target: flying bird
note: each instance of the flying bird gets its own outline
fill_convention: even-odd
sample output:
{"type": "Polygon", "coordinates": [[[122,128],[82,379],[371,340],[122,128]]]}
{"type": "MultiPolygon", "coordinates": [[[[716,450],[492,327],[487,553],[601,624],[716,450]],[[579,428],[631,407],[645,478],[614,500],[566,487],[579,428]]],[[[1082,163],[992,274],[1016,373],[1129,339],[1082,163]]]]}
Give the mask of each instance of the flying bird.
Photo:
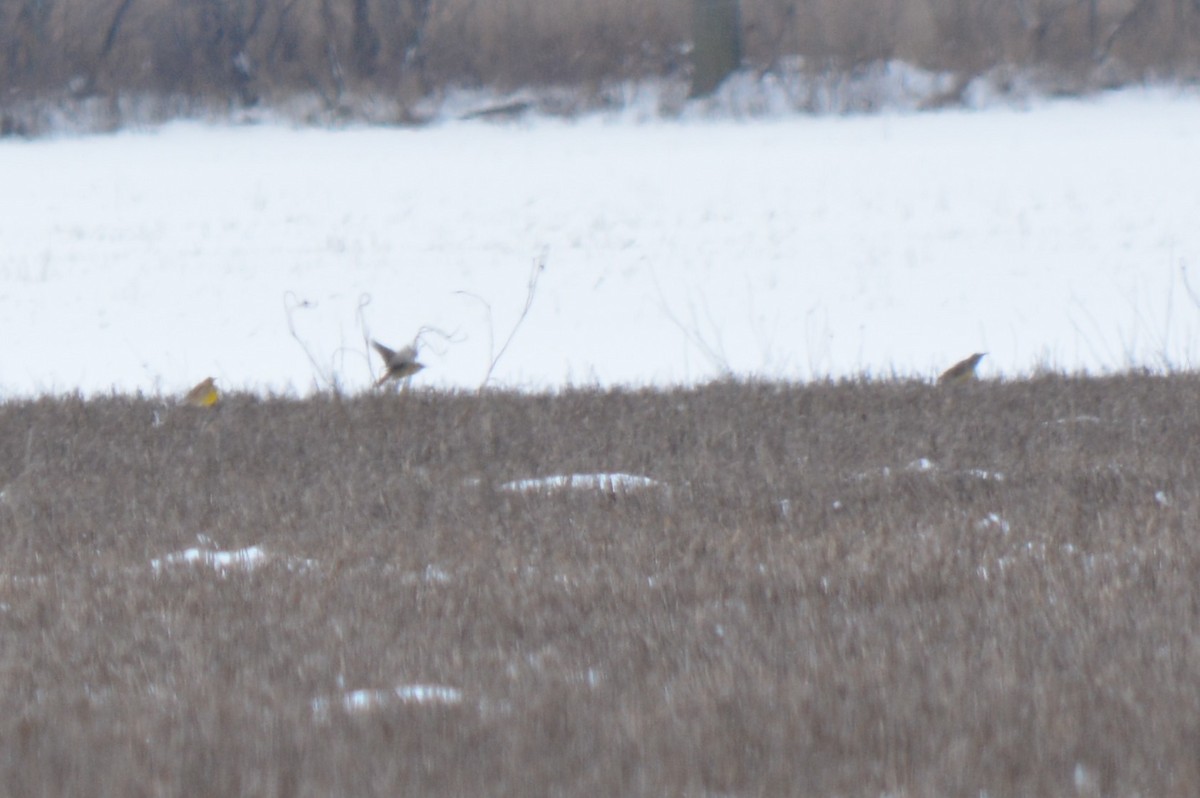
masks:
{"type": "Polygon", "coordinates": [[[976,380],[976,369],[979,363],[986,353],[976,353],[955,364],[941,374],[938,380],[938,385],[960,384],[976,380]]]}
{"type": "Polygon", "coordinates": [[[416,360],[417,355],[415,346],[410,345],[396,351],[372,339],[372,344],[383,360],[385,365],[385,373],[375,382],[375,387],[379,387],[389,380],[400,380],[412,376],[426,367],[416,360]]]}
{"type": "Polygon", "coordinates": [[[191,389],[184,397],[184,402],[188,405],[198,407],[211,407],[217,404],[219,399],[219,395],[215,385],[215,378],[209,377],[191,389]]]}

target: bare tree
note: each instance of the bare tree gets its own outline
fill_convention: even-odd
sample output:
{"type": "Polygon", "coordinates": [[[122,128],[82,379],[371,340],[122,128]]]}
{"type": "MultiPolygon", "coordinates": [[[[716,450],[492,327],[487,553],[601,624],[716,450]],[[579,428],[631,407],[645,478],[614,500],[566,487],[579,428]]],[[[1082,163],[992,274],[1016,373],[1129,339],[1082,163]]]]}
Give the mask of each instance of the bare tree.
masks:
{"type": "Polygon", "coordinates": [[[693,75],[690,95],[694,97],[710,95],[726,77],[740,66],[742,55],[740,7],[739,0],[693,0],[693,75]]]}
{"type": "Polygon", "coordinates": [[[3,57],[0,61],[0,75],[9,86],[42,86],[48,81],[46,62],[51,55],[52,48],[48,43],[49,37],[48,22],[53,4],[52,0],[23,0],[6,8],[0,6],[0,44],[3,48],[3,57]]]}
{"type": "Polygon", "coordinates": [[[353,0],[351,52],[352,52],[352,62],[356,76],[360,78],[370,78],[375,74],[380,47],[380,39],[370,20],[368,0],[353,0]]]}

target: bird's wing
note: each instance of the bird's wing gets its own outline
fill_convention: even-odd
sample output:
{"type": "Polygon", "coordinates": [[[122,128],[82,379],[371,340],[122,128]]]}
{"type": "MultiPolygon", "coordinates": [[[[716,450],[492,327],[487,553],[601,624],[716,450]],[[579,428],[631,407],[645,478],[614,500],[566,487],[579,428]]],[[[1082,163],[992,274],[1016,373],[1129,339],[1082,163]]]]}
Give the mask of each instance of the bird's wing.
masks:
{"type": "Polygon", "coordinates": [[[390,363],[396,354],[393,350],[386,346],[379,343],[378,341],[372,340],[372,345],[380,355],[386,363],[390,363]]]}
{"type": "Polygon", "coordinates": [[[966,365],[965,361],[955,364],[941,374],[938,381],[946,381],[951,380],[961,375],[965,371],[966,365]]]}
{"type": "Polygon", "coordinates": [[[393,353],[396,364],[408,363],[416,362],[417,353],[415,347],[411,345],[409,345],[400,350],[399,352],[393,353]]]}

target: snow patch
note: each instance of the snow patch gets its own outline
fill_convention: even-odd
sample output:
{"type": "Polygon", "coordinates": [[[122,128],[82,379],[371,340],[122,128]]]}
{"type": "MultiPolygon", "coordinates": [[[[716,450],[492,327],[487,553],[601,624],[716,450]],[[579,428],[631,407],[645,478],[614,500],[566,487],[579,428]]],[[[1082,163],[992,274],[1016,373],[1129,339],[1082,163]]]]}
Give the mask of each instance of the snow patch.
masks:
{"type": "Polygon", "coordinates": [[[325,717],[335,705],[349,713],[359,713],[368,712],[399,704],[432,705],[456,705],[461,703],[463,699],[462,691],[453,687],[431,684],[412,684],[398,686],[389,690],[381,689],[362,689],[347,691],[337,698],[317,698],[312,701],[312,710],[319,716],[325,717]]]}
{"type": "MultiPolygon", "coordinates": [[[[278,556],[270,554],[262,547],[256,545],[237,550],[223,551],[201,546],[171,553],[159,558],[151,559],[150,566],[157,573],[168,567],[180,567],[187,566],[212,568],[222,576],[232,571],[252,572],[266,563],[281,560],[278,556]]],[[[304,570],[317,565],[314,560],[290,557],[282,559],[290,570],[304,570]]]]}
{"type": "Polygon", "coordinates": [[[1049,422],[1043,422],[1047,424],[1063,425],[1068,424],[1101,424],[1103,420],[1099,417],[1091,415],[1078,415],[1076,416],[1059,418],[1049,422]]]}
{"type": "Polygon", "coordinates": [[[199,565],[209,567],[221,572],[232,570],[252,571],[267,561],[267,553],[262,547],[252,546],[244,549],[232,551],[214,551],[196,547],[173,553],[151,560],[151,566],[156,572],[169,565],[199,565]]]}
{"type": "Polygon", "coordinates": [[[976,525],[978,529],[997,529],[1003,534],[1007,534],[1010,530],[1010,524],[1002,517],[996,513],[990,513],[979,521],[976,525]]]}
{"type": "Polygon", "coordinates": [[[645,476],[620,473],[577,473],[565,475],[554,475],[545,477],[524,479],[507,482],[499,486],[500,490],[511,492],[525,492],[572,489],[610,492],[634,490],[652,487],[659,485],[658,481],[645,476]]]}
{"type": "MultiPolygon", "coordinates": [[[[1106,372],[1148,365],[1157,370],[1191,365],[1200,321],[1181,304],[1179,282],[1200,252],[1200,158],[1193,157],[1200,126],[1194,93],[1126,90],[1087,99],[1044,101],[1026,110],[765,118],[750,124],[681,107],[677,121],[586,118],[570,123],[533,117],[513,125],[455,121],[422,129],[296,129],[274,122],[236,127],[181,123],[105,136],[0,142],[0,241],[0,337],[29,343],[5,353],[4,396],[151,392],[177,396],[209,374],[227,391],[307,393],[335,382],[348,392],[370,389],[374,353],[345,344],[360,337],[359,316],[384,342],[410,341],[421,327],[457,331],[450,342],[425,341],[414,388],[477,389],[481,384],[550,391],[572,383],[597,386],[693,384],[732,374],[791,381],[868,374],[933,375],[974,348],[991,350],[985,365],[1006,378],[1032,373],[1047,362],[1064,371],[1106,372]],[[532,307],[499,364],[493,364],[495,333],[513,329],[525,301],[530,260],[545,253],[545,266],[532,307]]],[[[943,78],[884,64],[861,85],[831,77],[827,90],[788,85],[788,69],[757,86],[735,78],[726,107],[775,107],[772,91],[815,108],[868,107],[944,91],[943,78]]],[[[1099,423],[1079,415],[1060,423],[1099,423]]]]}

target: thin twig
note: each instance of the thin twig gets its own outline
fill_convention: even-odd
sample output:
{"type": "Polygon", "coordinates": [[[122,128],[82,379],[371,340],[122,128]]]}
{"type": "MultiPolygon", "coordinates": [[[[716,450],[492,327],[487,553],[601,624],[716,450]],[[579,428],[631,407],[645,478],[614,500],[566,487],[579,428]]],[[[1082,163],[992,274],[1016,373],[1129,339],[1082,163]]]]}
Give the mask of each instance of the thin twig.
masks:
{"type": "Polygon", "coordinates": [[[363,347],[364,357],[367,364],[372,384],[376,383],[377,379],[370,355],[371,347],[371,337],[366,323],[364,311],[366,307],[370,305],[372,298],[367,292],[360,295],[356,308],[355,316],[363,339],[363,347]]]}
{"type": "Polygon", "coordinates": [[[481,393],[487,386],[498,363],[505,353],[530,312],[536,294],[537,284],[546,267],[546,255],[544,253],[534,260],[527,285],[527,292],[524,305],[516,321],[498,352],[494,348],[494,329],[491,305],[480,296],[472,292],[461,290],[455,293],[474,299],[483,305],[488,319],[489,351],[490,362],[479,388],[481,393]]]}
{"type": "Polygon", "coordinates": [[[308,358],[319,378],[330,389],[335,389],[335,382],[331,376],[326,374],[308,346],[299,336],[294,325],[293,313],[298,308],[310,309],[316,306],[307,300],[299,300],[295,293],[291,291],[286,291],[284,296],[285,310],[289,332],[293,338],[300,346],[308,358]]]}
{"type": "Polygon", "coordinates": [[[484,386],[489,381],[492,373],[499,361],[503,356],[528,315],[534,301],[538,281],[545,268],[545,254],[537,258],[534,262],[527,285],[527,292],[524,305],[514,325],[498,353],[494,357],[484,378],[484,386]]]}
{"type": "MultiPolygon", "coordinates": [[[[732,375],[733,371],[725,354],[718,334],[716,347],[712,345],[700,334],[695,304],[689,300],[689,309],[691,317],[691,327],[687,326],[677,318],[671,310],[656,274],[652,269],[651,275],[658,297],[659,308],[666,318],[680,330],[686,340],[702,353],[711,365],[727,377],[732,375]]],[[[710,325],[716,327],[710,311],[706,306],[705,310],[710,325]]]]}
{"type": "Polygon", "coordinates": [[[1180,264],[1180,270],[1183,284],[1189,297],[1195,306],[1200,310],[1200,298],[1190,284],[1188,276],[1186,264],[1180,264]]]}

